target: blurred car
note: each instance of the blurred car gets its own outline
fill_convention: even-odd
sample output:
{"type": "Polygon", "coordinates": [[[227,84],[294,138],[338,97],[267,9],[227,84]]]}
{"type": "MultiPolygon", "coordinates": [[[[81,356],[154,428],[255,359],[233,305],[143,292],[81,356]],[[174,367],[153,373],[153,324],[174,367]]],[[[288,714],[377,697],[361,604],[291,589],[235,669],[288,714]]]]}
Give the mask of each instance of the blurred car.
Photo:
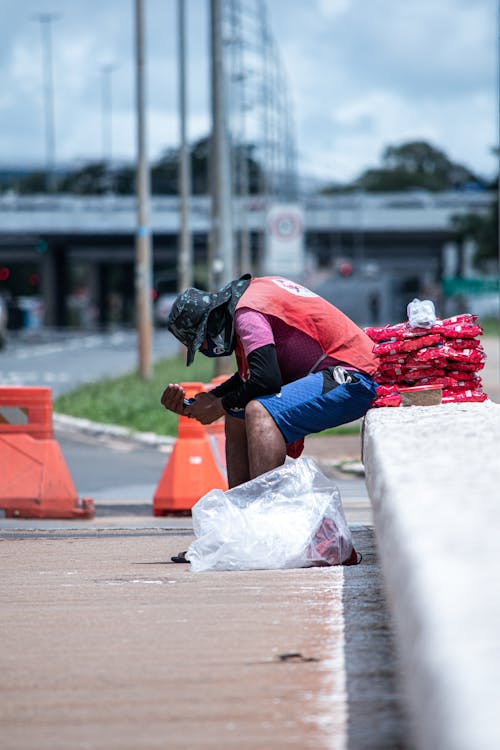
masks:
{"type": "Polygon", "coordinates": [[[0,295],[0,349],[4,348],[6,344],[7,340],[7,331],[8,311],[7,304],[3,296],[0,295]]]}
{"type": "Polygon", "coordinates": [[[154,316],[155,324],[159,326],[166,326],[169,314],[177,295],[176,293],[166,293],[158,295],[154,305],[154,316]]]}

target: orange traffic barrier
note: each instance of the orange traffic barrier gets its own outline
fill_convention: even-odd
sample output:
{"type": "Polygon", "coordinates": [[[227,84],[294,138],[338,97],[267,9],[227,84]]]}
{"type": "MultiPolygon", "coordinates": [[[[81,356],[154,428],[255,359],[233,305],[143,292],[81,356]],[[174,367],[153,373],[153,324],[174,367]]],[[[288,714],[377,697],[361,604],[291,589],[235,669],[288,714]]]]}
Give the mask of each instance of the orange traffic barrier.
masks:
{"type": "Polygon", "coordinates": [[[4,509],[6,517],[36,518],[93,518],[94,506],[92,499],[83,499],[80,507],[78,503],[78,496],[58,443],[53,437],[51,388],[13,386],[0,388],[0,509],[4,509]]]}
{"type": "MultiPolygon", "coordinates": [[[[156,489],[153,500],[153,514],[157,516],[180,513],[188,513],[196,502],[209,491],[217,488],[227,490],[223,426],[222,420],[206,427],[194,419],[179,416],[177,440],[156,489]]],[[[186,393],[186,399],[207,388],[201,383],[181,383],[186,393]]]]}

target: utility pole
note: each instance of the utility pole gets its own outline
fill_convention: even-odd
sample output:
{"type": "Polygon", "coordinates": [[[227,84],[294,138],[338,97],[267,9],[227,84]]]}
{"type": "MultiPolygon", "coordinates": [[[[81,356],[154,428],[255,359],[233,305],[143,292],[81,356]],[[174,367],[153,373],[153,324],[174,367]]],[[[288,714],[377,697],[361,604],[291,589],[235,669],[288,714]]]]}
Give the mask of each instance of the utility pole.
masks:
{"type": "Polygon", "coordinates": [[[60,14],[50,13],[40,13],[36,17],[40,24],[42,47],[42,59],[44,102],[45,124],[46,156],[46,189],[49,194],[55,192],[55,119],[52,48],[52,23],[60,17],[60,14]]]}
{"type": "Polygon", "coordinates": [[[145,119],[145,56],[143,6],[143,0],[135,0],[136,64],[136,99],[137,145],[136,189],[137,205],[136,250],[136,295],[137,325],[139,352],[139,374],[142,379],[150,379],[152,372],[151,363],[152,309],[151,291],[152,285],[151,239],[149,222],[150,176],[147,160],[145,119]]]}
{"type": "Polygon", "coordinates": [[[102,159],[104,164],[110,168],[112,159],[112,74],[116,67],[114,64],[103,64],[101,68],[102,83],[101,90],[102,120],[102,159]]]}
{"type": "Polygon", "coordinates": [[[211,157],[210,164],[211,174],[210,178],[212,202],[211,211],[212,225],[211,230],[211,246],[209,256],[209,281],[211,290],[216,289],[234,279],[234,256],[232,244],[231,184],[229,144],[227,129],[227,111],[223,57],[221,0],[210,0],[211,58],[211,100],[212,122],[211,157]]]}
{"type": "Polygon", "coordinates": [[[179,102],[180,124],[180,147],[179,151],[180,181],[180,229],[178,261],[178,291],[182,292],[193,284],[193,260],[192,241],[189,223],[189,204],[191,189],[191,180],[190,157],[186,133],[187,129],[186,96],[187,92],[186,81],[186,27],[185,8],[186,0],[178,0],[179,74],[179,102]]]}

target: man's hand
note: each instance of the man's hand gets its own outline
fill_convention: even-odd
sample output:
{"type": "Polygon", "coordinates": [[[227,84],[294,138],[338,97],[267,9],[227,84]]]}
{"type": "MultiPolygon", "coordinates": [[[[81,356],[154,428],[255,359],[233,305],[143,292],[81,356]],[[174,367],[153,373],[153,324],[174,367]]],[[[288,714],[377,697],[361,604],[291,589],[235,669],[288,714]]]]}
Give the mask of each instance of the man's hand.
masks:
{"type": "Polygon", "coordinates": [[[180,415],[186,415],[186,408],[184,404],[185,392],[181,386],[177,384],[169,384],[165,389],[161,397],[161,403],[164,407],[166,409],[180,415]]]}
{"type": "Polygon", "coordinates": [[[202,425],[210,424],[226,414],[222,406],[221,400],[211,393],[201,392],[195,398],[192,404],[186,407],[184,414],[189,417],[196,418],[202,425]]]}

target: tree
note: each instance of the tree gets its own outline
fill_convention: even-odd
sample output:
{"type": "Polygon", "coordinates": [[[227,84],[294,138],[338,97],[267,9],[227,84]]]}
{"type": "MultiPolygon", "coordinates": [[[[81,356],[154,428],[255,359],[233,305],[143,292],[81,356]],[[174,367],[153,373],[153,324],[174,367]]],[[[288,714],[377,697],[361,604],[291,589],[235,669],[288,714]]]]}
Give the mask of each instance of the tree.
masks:
{"type": "Polygon", "coordinates": [[[458,215],[453,218],[453,224],[460,239],[472,239],[476,242],[477,248],[476,254],[474,260],[475,265],[481,270],[486,271],[490,269],[492,261],[498,259],[498,240],[499,214],[498,191],[495,200],[493,200],[488,212],[484,215],[473,213],[458,215]]]}
{"type": "MultiPolygon", "coordinates": [[[[121,195],[133,195],[135,187],[135,169],[133,165],[114,167],[103,161],[96,161],[68,171],[58,180],[57,192],[84,195],[101,195],[111,192],[121,195]]],[[[175,146],[165,150],[151,166],[151,189],[153,194],[166,195],[177,195],[179,190],[178,182],[179,176],[179,151],[175,146]]],[[[192,193],[196,195],[205,195],[209,193],[210,137],[200,138],[193,146],[190,155],[192,193]]],[[[240,193],[242,159],[246,159],[248,179],[248,194],[255,194],[259,192],[259,188],[262,183],[262,168],[254,156],[255,148],[252,144],[234,145],[232,155],[235,168],[235,193],[240,193]]],[[[37,193],[45,191],[45,173],[37,172],[21,177],[15,187],[21,193],[37,193]]]]}
{"type": "Polygon", "coordinates": [[[385,148],[382,155],[382,166],[378,168],[371,168],[362,173],[356,181],[347,187],[348,190],[360,189],[369,192],[395,192],[416,189],[423,189],[435,192],[462,189],[472,184],[487,187],[486,181],[461,164],[452,162],[443,151],[424,141],[412,141],[399,145],[390,145],[385,148]]]}
{"type": "Polygon", "coordinates": [[[105,162],[101,161],[89,163],[78,169],[67,173],[59,182],[56,190],[61,193],[70,193],[82,195],[101,195],[110,191],[111,187],[111,179],[110,172],[105,162]]]}
{"type": "Polygon", "coordinates": [[[14,181],[12,185],[7,186],[11,187],[21,194],[28,194],[41,193],[45,192],[47,185],[46,171],[39,170],[23,176],[14,181]]]}

